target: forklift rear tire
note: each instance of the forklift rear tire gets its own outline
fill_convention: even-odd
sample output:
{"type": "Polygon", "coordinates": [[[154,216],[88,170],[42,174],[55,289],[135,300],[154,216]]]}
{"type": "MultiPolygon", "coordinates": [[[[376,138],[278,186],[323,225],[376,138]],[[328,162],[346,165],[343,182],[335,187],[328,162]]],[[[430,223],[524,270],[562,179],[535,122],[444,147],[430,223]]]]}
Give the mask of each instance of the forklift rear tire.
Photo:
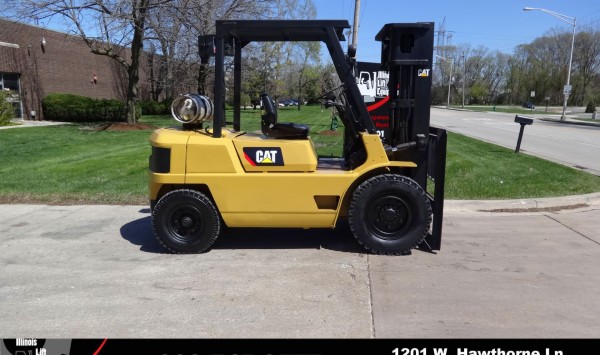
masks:
{"type": "Polygon", "coordinates": [[[432,217],[431,205],[423,189],[413,180],[405,176],[390,174],[373,176],[360,184],[353,194],[348,215],[349,226],[354,236],[361,245],[372,252],[379,254],[397,255],[410,253],[410,249],[421,243],[428,233],[432,217]]]}
{"type": "Polygon", "coordinates": [[[152,225],[156,236],[161,245],[171,252],[176,253],[203,253],[211,247],[219,235],[221,226],[219,213],[212,201],[204,194],[195,190],[181,189],[166,193],[157,203],[152,213],[152,225]]]}

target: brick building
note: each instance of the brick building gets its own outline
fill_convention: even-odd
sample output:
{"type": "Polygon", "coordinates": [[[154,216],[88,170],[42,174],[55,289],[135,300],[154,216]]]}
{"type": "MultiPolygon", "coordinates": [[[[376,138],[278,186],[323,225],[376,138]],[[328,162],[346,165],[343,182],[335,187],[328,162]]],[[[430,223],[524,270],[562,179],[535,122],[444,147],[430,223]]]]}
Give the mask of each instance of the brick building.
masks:
{"type": "MultiPolygon", "coordinates": [[[[80,37],[0,18],[0,89],[9,89],[19,92],[19,102],[14,102],[18,112],[24,119],[44,119],[40,101],[49,93],[68,93],[101,99],[124,99],[128,74],[115,61],[105,56],[93,54],[80,37]]],[[[140,68],[140,92],[142,97],[147,96],[149,83],[147,65],[140,68]]]]}

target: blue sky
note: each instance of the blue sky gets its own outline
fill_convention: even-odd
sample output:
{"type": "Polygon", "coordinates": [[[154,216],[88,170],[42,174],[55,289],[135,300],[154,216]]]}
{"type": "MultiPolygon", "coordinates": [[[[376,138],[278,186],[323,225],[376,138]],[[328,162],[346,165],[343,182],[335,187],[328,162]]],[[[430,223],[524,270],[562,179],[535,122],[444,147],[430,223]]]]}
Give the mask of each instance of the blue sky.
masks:
{"type": "MultiPolygon", "coordinates": [[[[577,17],[577,29],[590,25],[600,30],[600,1],[596,0],[458,0],[451,1],[443,0],[361,0],[357,58],[363,61],[379,61],[379,43],[373,39],[384,23],[399,22],[435,22],[436,32],[444,19],[447,33],[452,33],[451,43],[456,45],[468,42],[473,48],[483,45],[491,50],[498,50],[510,54],[518,44],[528,43],[553,28],[571,32],[572,26],[542,11],[522,11],[524,7],[543,8],[572,17],[577,17]]],[[[312,0],[317,8],[319,19],[347,19],[352,26],[355,0],[312,0]]]]}
{"type": "MultiPolygon", "coordinates": [[[[467,43],[473,48],[483,45],[491,50],[498,50],[510,54],[518,44],[528,43],[552,29],[571,31],[571,26],[548,14],[538,11],[523,11],[523,6],[543,8],[569,16],[577,18],[577,31],[588,25],[600,30],[600,0],[415,0],[361,0],[359,34],[357,55],[359,60],[378,62],[380,53],[380,43],[374,40],[375,35],[385,23],[401,22],[435,22],[436,32],[445,18],[445,27],[447,34],[451,34],[450,43],[456,45],[467,43]]],[[[355,0],[313,0],[318,12],[317,19],[347,19],[352,26],[355,0]]],[[[60,21],[56,20],[49,24],[40,22],[40,25],[64,31],[65,27],[60,21]]]]}

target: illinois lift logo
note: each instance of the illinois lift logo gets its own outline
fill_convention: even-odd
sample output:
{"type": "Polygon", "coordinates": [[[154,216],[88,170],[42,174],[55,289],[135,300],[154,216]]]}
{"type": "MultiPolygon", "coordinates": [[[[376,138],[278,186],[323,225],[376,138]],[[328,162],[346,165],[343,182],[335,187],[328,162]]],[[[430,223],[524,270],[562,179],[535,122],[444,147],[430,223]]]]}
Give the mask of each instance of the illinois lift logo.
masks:
{"type": "Polygon", "coordinates": [[[243,150],[244,154],[244,158],[253,166],[283,166],[284,164],[283,156],[281,150],[281,148],[277,147],[260,148],[254,147],[244,147],[243,150]]]}

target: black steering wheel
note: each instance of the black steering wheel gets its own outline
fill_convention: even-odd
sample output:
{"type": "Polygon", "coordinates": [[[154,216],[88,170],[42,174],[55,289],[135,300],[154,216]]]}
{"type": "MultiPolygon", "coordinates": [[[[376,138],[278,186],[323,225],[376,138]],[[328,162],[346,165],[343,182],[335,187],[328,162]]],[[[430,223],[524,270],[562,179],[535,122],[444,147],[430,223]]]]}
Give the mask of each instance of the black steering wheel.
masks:
{"type": "Polygon", "coordinates": [[[343,83],[339,85],[317,97],[316,100],[325,99],[332,101],[335,100],[335,96],[329,96],[331,95],[337,90],[345,86],[345,83],[343,83]]]}

